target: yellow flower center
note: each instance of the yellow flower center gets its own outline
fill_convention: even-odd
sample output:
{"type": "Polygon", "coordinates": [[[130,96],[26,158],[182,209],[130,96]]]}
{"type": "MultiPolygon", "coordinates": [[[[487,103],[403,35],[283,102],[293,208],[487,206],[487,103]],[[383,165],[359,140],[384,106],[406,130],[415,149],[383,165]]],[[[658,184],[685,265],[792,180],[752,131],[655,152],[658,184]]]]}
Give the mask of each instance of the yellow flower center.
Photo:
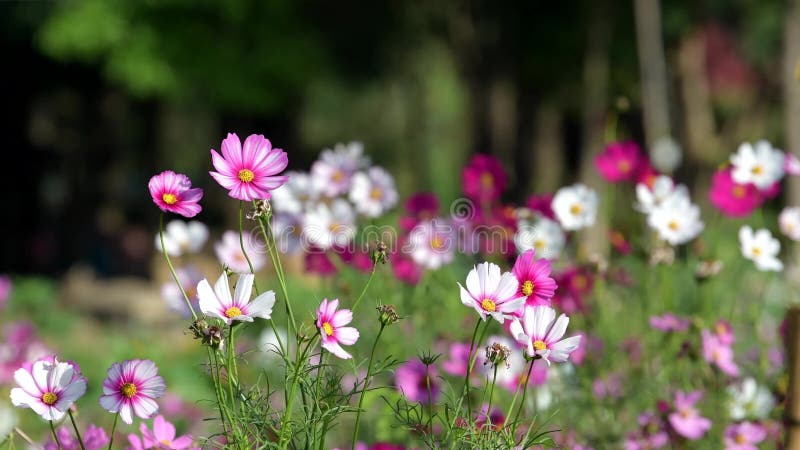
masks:
{"type": "Polygon", "coordinates": [[[677,231],[679,227],[678,221],[672,220],[670,221],[669,221],[667,225],[669,229],[673,231],[677,231]]]}
{"type": "Polygon", "coordinates": [[[732,193],[735,198],[743,198],[745,195],[746,191],[744,187],[740,185],[733,186],[732,193]]]}
{"type": "Polygon", "coordinates": [[[58,400],[58,396],[55,393],[51,392],[47,392],[42,395],[41,399],[44,404],[49,405],[53,405],[58,400]]]}
{"type": "Polygon", "coordinates": [[[130,398],[134,397],[137,393],[137,388],[135,384],[131,383],[124,383],[120,389],[121,392],[125,397],[130,398]]]}
{"type": "Polygon", "coordinates": [[[383,196],[383,192],[380,188],[376,187],[374,187],[370,192],[370,197],[374,200],[380,200],[383,196]]]}
{"type": "Polygon", "coordinates": [[[242,313],[241,309],[235,306],[232,306],[227,309],[224,313],[226,317],[231,318],[237,317],[241,315],[242,315],[242,313]]]}
{"type": "Polygon", "coordinates": [[[579,290],[584,289],[587,285],[587,278],[581,275],[576,275],[573,279],[572,283],[575,288],[579,290]]]}
{"type": "Polygon", "coordinates": [[[746,443],[746,439],[744,435],[742,434],[737,434],[735,437],[735,442],[738,444],[742,444],[746,443]]]}
{"type": "Polygon", "coordinates": [[[754,175],[760,175],[763,171],[763,169],[759,164],[751,169],[751,173],[754,175]]]}
{"type": "Polygon", "coordinates": [[[753,255],[756,257],[760,256],[761,254],[762,253],[760,248],[758,247],[753,247],[752,250],[753,255]]]}
{"type": "Polygon", "coordinates": [[[493,300],[486,298],[488,299],[483,299],[481,303],[481,306],[485,311],[494,312],[496,311],[496,304],[493,300]]]}
{"type": "Polygon", "coordinates": [[[481,174],[480,181],[483,188],[489,188],[493,186],[494,182],[494,178],[491,173],[485,172],[481,174]]]}
{"type": "Polygon", "coordinates": [[[168,439],[164,439],[160,441],[161,444],[165,446],[165,448],[172,448],[172,444],[171,441],[167,440],[168,439]]]}
{"type": "Polygon", "coordinates": [[[523,282],[521,290],[522,292],[525,296],[530,296],[533,292],[534,288],[534,284],[531,280],[527,280],[523,282]]]}
{"type": "Polygon", "coordinates": [[[162,195],[162,199],[166,204],[171,205],[176,203],[178,199],[177,200],[177,196],[171,193],[165,193],[162,195]]]}
{"type": "Polygon", "coordinates": [[[251,182],[254,178],[254,172],[248,169],[241,169],[238,173],[238,177],[242,182],[247,183],[251,182]]]}
{"type": "Polygon", "coordinates": [[[340,182],[344,179],[345,175],[342,171],[337,169],[333,173],[331,177],[334,182],[340,182]]]}
{"type": "Polygon", "coordinates": [[[630,171],[632,167],[630,161],[626,160],[620,160],[617,165],[620,172],[626,173],[630,171]]]}
{"type": "Polygon", "coordinates": [[[334,334],[334,330],[332,326],[329,322],[325,322],[322,324],[322,328],[324,332],[327,336],[330,336],[334,334]]]}
{"type": "Polygon", "coordinates": [[[533,247],[538,250],[545,248],[546,244],[546,242],[545,241],[541,239],[538,239],[533,242],[533,247]]]}
{"type": "Polygon", "coordinates": [[[430,243],[431,247],[436,250],[439,250],[444,247],[444,240],[437,236],[434,236],[430,243]]]}
{"type": "Polygon", "coordinates": [[[548,349],[547,348],[547,346],[545,342],[541,340],[537,340],[533,342],[533,347],[536,351],[540,351],[548,349]]]}
{"type": "Polygon", "coordinates": [[[569,210],[572,215],[577,215],[581,213],[582,209],[581,205],[577,203],[571,205],[569,210]]]}

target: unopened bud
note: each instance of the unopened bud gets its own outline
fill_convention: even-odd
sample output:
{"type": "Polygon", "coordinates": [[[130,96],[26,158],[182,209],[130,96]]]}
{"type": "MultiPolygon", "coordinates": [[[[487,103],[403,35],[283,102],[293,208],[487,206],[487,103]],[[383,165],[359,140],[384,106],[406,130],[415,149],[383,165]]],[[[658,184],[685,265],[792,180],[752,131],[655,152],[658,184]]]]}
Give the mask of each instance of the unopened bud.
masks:
{"type": "Polygon", "coordinates": [[[399,316],[394,305],[381,305],[376,308],[378,312],[379,316],[379,320],[381,324],[385,326],[393,324],[400,320],[399,316]]]}
{"type": "Polygon", "coordinates": [[[442,355],[440,354],[432,354],[428,352],[420,354],[419,353],[418,357],[421,362],[427,366],[433,365],[437,359],[442,355]]]}

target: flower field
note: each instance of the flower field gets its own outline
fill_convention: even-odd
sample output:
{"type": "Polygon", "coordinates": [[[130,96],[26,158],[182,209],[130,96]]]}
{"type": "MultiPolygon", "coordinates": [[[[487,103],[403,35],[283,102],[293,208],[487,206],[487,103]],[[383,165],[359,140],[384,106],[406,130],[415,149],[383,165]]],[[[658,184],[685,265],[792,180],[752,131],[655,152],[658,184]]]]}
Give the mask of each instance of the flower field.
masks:
{"type": "Polygon", "coordinates": [[[203,181],[165,168],[140,189],[160,227],[152,230],[158,303],[146,305],[141,316],[93,318],[85,310],[59,301],[58,285],[46,278],[0,277],[0,447],[80,450],[171,448],[390,449],[399,448],[732,449],[782,449],[791,424],[788,397],[794,379],[786,348],[796,333],[786,320],[796,299],[796,241],[800,241],[800,206],[783,204],[782,189],[800,173],[800,160],[765,141],[743,142],[721,161],[702,190],[685,185],[676,166],[664,171],[634,141],[612,141],[593,159],[591,180],[577,180],[552,192],[531,192],[520,205],[507,201],[508,175],[500,159],[477,153],[460,169],[459,196],[443,199],[430,192],[400,192],[391,171],[371,162],[369,150],[357,141],[324,149],[304,171],[287,170],[293,152],[256,133],[243,139],[231,132],[210,153],[203,181]],[[204,224],[204,204],[210,199],[228,204],[234,229],[213,229],[204,224]]]}

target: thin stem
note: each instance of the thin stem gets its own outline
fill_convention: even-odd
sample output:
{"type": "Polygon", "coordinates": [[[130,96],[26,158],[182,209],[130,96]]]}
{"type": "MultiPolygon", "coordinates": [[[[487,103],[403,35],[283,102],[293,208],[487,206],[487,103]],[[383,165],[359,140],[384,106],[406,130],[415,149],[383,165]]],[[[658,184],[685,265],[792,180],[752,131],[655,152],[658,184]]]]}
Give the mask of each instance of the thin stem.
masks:
{"type": "Polygon", "coordinates": [[[301,363],[304,362],[308,351],[315,342],[320,333],[317,333],[314,338],[311,339],[305,349],[301,353],[299,346],[298,347],[294,368],[294,376],[287,401],[284,416],[281,421],[281,426],[279,440],[279,448],[283,449],[287,448],[291,437],[288,434],[288,424],[291,419],[292,412],[294,404],[294,398],[299,379],[299,371],[301,363]]]}
{"type": "MultiPolygon", "coordinates": [[[[456,406],[453,421],[447,432],[443,441],[446,442],[449,435],[459,417],[465,394],[468,396],[469,382],[471,371],[471,364],[468,364],[464,387],[461,395],[456,406]]],[[[471,338],[469,354],[468,355],[468,360],[471,359],[472,352],[481,322],[480,320],[477,322],[471,338]]],[[[450,448],[454,448],[456,443],[455,440],[450,448]]]]}
{"type": "Polygon", "coordinates": [[[52,420],[49,421],[49,424],[52,435],[53,438],[59,450],[63,450],[63,448],[57,436],[57,434],[52,420]]]}
{"type": "Polygon", "coordinates": [[[489,425],[490,430],[492,427],[491,416],[491,412],[493,397],[493,393],[496,382],[496,379],[498,367],[496,364],[494,367],[493,376],[489,392],[489,398],[487,410],[486,415],[486,420],[489,425]]]}
{"type": "Polygon", "coordinates": [[[71,410],[68,409],[67,411],[71,422],[75,433],[79,443],[81,450],[85,450],[85,448],[84,443],[80,434],[71,410]]]}
{"type": "Polygon", "coordinates": [[[285,282],[285,275],[279,255],[277,253],[277,246],[272,228],[268,217],[264,217],[260,216],[258,220],[259,225],[266,243],[268,243],[268,250],[281,288],[286,302],[286,311],[292,327],[291,331],[297,333],[297,327],[291,304],[285,282]]]}
{"type": "MultiPolygon", "coordinates": [[[[523,393],[522,398],[519,409],[518,409],[515,417],[512,423],[516,424],[518,420],[522,410],[524,409],[526,396],[527,392],[527,387],[529,383],[530,378],[535,359],[532,359],[526,376],[522,391],[523,393]]],[[[512,403],[512,409],[509,409],[509,413],[513,412],[513,401],[512,403]]]]}
{"type": "Polygon", "coordinates": [[[426,429],[432,433],[433,408],[432,395],[432,391],[431,386],[429,365],[425,364],[426,372],[425,376],[427,397],[428,413],[428,423],[426,429]]]}
{"type": "Polygon", "coordinates": [[[373,357],[380,337],[386,325],[382,323],[379,331],[373,344],[368,362],[367,371],[362,390],[359,399],[352,441],[352,448],[355,448],[357,441],[360,419],[364,397],[364,395],[367,390],[370,378],[372,367],[373,357]]]}
{"type": "MultiPolygon", "coordinates": [[[[254,274],[255,272],[251,261],[249,257],[245,248],[244,240],[243,235],[243,201],[240,200],[239,205],[239,214],[238,218],[239,228],[239,241],[241,250],[244,257],[249,267],[250,273],[254,274]]],[[[257,295],[259,295],[259,289],[254,276],[254,289],[257,295]]]]}
{"type": "Polygon", "coordinates": [[[114,420],[111,431],[110,436],[108,448],[108,450],[111,450],[114,439],[115,432],[119,416],[119,412],[115,415],[114,420]]]}
{"type": "Polygon", "coordinates": [[[165,248],[163,231],[164,229],[164,213],[162,212],[160,216],[159,234],[162,253],[163,253],[171,274],[179,289],[195,321],[198,317],[183,286],[178,277],[171,261],[168,253],[165,248]]]}
{"type": "MultiPolygon", "coordinates": [[[[484,337],[489,326],[490,322],[487,320],[485,325],[477,341],[473,344],[471,344],[470,354],[470,358],[467,373],[467,384],[470,376],[476,360],[478,352],[476,347],[473,355],[473,345],[478,344],[483,341],[484,337]]],[[[469,393],[468,386],[465,382],[465,386],[467,389],[467,397],[468,417],[472,417],[472,410],[471,399],[469,393]]]]}
{"type": "Polygon", "coordinates": [[[219,362],[216,354],[216,350],[208,348],[209,357],[209,361],[211,364],[213,359],[213,365],[211,368],[212,381],[214,385],[215,394],[217,398],[218,407],[223,431],[223,434],[227,435],[227,429],[225,423],[226,417],[223,407],[223,403],[221,387],[221,379],[219,373],[219,362]]]}
{"type": "Polygon", "coordinates": [[[354,303],[352,309],[351,307],[351,311],[355,312],[355,310],[367,291],[368,287],[369,287],[374,276],[376,271],[376,268],[374,264],[373,267],[369,277],[366,283],[359,296],[354,303]]]}
{"type": "Polygon", "coordinates": [[[19,435],[24,440],[32,447],[35,448],[41,448],[41,446],[37,444],[25,433],[20,429],[14,426],[12,436],[14,432],[15,433],[19,435]]]}

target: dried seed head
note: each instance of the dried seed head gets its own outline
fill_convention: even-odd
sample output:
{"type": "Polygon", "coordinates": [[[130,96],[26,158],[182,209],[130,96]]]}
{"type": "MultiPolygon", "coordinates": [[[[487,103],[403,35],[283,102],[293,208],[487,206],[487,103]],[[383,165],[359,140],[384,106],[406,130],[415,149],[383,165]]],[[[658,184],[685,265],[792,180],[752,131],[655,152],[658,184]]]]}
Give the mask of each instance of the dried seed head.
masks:
{"type": "Polygon", "coordinates": [[[385,326],[393,324],[400,320],[399,316],[394,305],[381,305],[376,308],[378,312],[379,316],[379,320],[381,324],[385,326]]]}
{"type": "Polygon", "coordinates": [[[374,249],[371,256],[373,266],[379,264],[377,263],[385,264],[389,259],[387,251],[388,251],[388,246],[382,241],[377,241],[374,249]]]}
{"type": "Polygon", "coordinates": [[[257,220],[262,217],[269,218],[271,214],[271,206],[268,200],[254,200],[254,208],[251,212],[247,213],[246,217],[251,220],[257,220]]]}
{"type": "Polygon", "coordinates": [[[486,360],[485,364],[488,363],[492,364],[493,366],[497,366],[500,364],[505,363],[507,368],[510,367],[508,360],[509,356],[510,358],[511,350],[506,346],[496,342],[486,347],[486,360]]]}

